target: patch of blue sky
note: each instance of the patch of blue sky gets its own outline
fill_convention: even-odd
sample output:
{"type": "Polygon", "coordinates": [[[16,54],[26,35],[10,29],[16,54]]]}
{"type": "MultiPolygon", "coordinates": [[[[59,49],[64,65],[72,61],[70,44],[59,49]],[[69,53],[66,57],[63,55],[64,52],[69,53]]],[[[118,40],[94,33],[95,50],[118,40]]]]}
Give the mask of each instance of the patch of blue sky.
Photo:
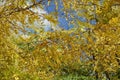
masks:
{"type": "Polygon", "coordinates": [[[55,9],[53,6],[49,6],[45,9],[47,9],[47,13],[50,13],[56,10],[55,9]]]}
{"type": "Polygon", "coordinates": [[[38,2],[42,0],[36,0],[38,2]]]}
{"type": "Polygon", "coordinates": [[[78,15],[78,19],[82,22],[87,22],[87,18],[79,16],[78,15]]]}
{"type": "MultiPolygon", "coordinates": [[[[48,13],[54,12],[56,10],[56,6],[54,2],[54,0],[52,0],[48,6],[47,4],[44,8],[47,12],[48,13]]],[[[47,3],[47,2],[46,1],[46,3],[47,3]]]]}
{"type": "Polygon", "coordinates": [[[63,7],[63,2],[60,0],[56,1],[58,2],[58,12],[63,11],[61,10],[65,7],[63,7]]]}
{"type": "Polygon", "coordinates": [[[69,29],[71,29],[75,26],[72,24],[71,24],[69,25],[69,29]]]}
{"type": "Polygon", "coordinates": [[[94,25],[98,24],[97,23],[96,19],[92,19],[94,20],[90,20],[90,24],[94,25]]]}
{"type": "Polygon", "coordinates": [[[68,21],[65,19],[67,18],[59,17],[58,16],[59,26],[67,30],[69,29],[68,21]]]}
{"type": "MultiPolygon", "coordinates": [[[[75,22],[74,20],[77,19],[81,21],[82,22],[87,22],[87,18],[82,16],[78,16],[77,13],[80,13],[78,12],[83,13],[87,11],[83,9],[81,11],[77,12],[73,10],[68,10],[68,14],[69,12],[68,16],[65,12],[64,14],[63,8],[64,8],[62,0],[57,0],[58,4],[58,10],[56,10],[55,0],[52,0],[49,5],[47,4],[48,0],[46,0],[46,4],[48,5],[45,5],[44,10],[48,12],[46,13],[50,13],[53,12],[58,11],[58,18],[59,24],[58,25],[63,28],[67,30],[72,28],[75,27],[71,24],[68,23],[73,20],[75,22]],[[76,18],[71,18],[71,15],[74,15],[75,17],[76,18]],[[68,20],[66,20],[66,15],[67,17],[68,20]]],[[[96,25],[97,21],[95,20],[90,20],[89,22],[91,23],[89,24],[96,25]]],[[[46,30],[50,29],[49,27],[48,29],[44,29],[46,30]]],[[[94,13],[93,15],[95,15],[94,13]]]]}
{"type": "Polygon", "coordinates": [[[61,12],[58,13],[59,18],[60,17],[64,17],[65,19],[65,13],[61,11],[61,12]]]}

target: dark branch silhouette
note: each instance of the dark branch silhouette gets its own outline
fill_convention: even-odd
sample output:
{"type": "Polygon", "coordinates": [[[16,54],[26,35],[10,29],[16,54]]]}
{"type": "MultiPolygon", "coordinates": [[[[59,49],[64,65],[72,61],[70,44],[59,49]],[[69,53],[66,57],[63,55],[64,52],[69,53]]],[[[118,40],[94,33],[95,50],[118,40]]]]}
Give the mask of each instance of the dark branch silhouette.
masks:
{"type": "Polygon", "coordinates": [[[44,0],[40,0],[39,2],[34,3],[31,5],[24,8],[18,8],[18,7],[14,9],[6,14],[0,15],[0,19],[1,18],[5,16],[9,16],[17,12],[25,11],[31,9],[29,8],[34,8],[32,7],[39,5],[40,3],[41,5],[44,0]]]}

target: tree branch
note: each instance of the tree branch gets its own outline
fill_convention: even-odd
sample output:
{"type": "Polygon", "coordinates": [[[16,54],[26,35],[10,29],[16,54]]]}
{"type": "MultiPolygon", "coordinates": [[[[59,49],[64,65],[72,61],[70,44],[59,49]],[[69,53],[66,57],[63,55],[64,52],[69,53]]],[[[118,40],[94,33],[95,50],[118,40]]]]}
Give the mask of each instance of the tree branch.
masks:
{"type": "Polygon", "coordinates": [[[5,16],[9,16],[17,12],[26,11],[24,10],[29,10],[29,9],[42,3],[44,0],[40,0],[39,2],[35,3],[34,3],[31,5],[24,8],[16,8],[12,11],[6,14],[0,15],[0,19],[1,18],[5,16]]]}

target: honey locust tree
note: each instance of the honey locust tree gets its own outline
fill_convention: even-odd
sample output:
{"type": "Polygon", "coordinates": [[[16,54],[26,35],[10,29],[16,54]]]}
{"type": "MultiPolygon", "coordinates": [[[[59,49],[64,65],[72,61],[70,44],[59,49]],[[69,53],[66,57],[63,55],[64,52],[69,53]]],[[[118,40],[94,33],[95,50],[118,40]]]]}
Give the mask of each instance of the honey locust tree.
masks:
{"type": "MultiPolygon", "coordinates": [[[[72,10],[74,10],[79,18],[79,16],[86,17],[87,21],[85,22],[79,21],[73,13],[70,17],[74,18],[75,19],[70,22],[71,23],[75,26],[75,28],[68,31],[66,31],[54,32],[55,33],[48,32],[44,34],[48,36],[40,36],[39,35],[37,43],[38,41],[37,47],[33,50],[32,55],[34,59],[37,64],[36,66],[41,66],[41,69],[46,71],[46,73],[50,71],[57,75],[58,74],[63,74],[62,72],[66,73],[70,73],[76,71],[77,71],[79,75],[80,73],[79,69],[84,67],[84,68],[88,70],[88,74],[89,73],[96,77],[96,79],[112,79],[112,75],[120,75],[116,72],[119,70],[119,57],[120,53],[119,49],[120,47],[119,40],[119,32],[120,28],[119,19],[120,15],[119,14],[119,4],[120,2],[118,0],[106,1],[102,1],[102,2],[94,0],[78,1],[76,0],[72,1],[68,1],[62,0],[64,8],[63,9],[65,14],[69,14],[72,10]],[[91,25],[89,21],[94,20],[98,23],[95,25],[91,25]],[[38,54],[43,57],[44,58],[39,58],[38,54]],[[80,11],[82,10],[83,12],[80,11]],[[37,54],[34,53],[39,53],[37,54]]],[[[53,16],[57,16],[58,15],[54,15],[50,14],[53,16]]],[[[67,15],[65,19],[68,19],[67,15]]],[[[33,67],[33,71],[35,68],[37,67],[33,67]]],[[[56,0],[56,5],[58,5],[57,2],[56,0]]],[[[51,20],[49,17],[47,19],[51,20]]],[[[118,78],[113,78],[116,79],[118,78]]]]}
{"type": "Polygon", "coordinates": [[[97,79],[100,78],[104,79],[102,78],[106,77],[102,74],[105,74],[107,79],[111,80],[110,79],[110,74],[116,74],[120,67],[120,59],[119,61],[120,49],[119,51],[120,47],[120,16],[119,11],[120,13],[120,1],[118,0],[103,0],[101,3],[100,0],[80,0],[82,1],[76,0],[72,0],[67,1],[63,0],[64,7],[66,11],[66,14],[68,9],[73,9],[77,12],[79,16],[83,16],[87,18],[87,23],[79,22],[78,21],[79,25],[83,25],[88,27],[89,28],[85,29],[85,33],[83,35],[87,40],[87,44],[85,44],[81,45],[81,46],[87,55],[87,57],[91,60],[88,60],[87,64],[92,64],[94,69],[93,70],[95,73],[97,79]],[[90,25],[88,22],[93,19],[98,22],[97,23],[96,25],[90,25]],[[79,12],[80,10],[84,10],[84,12],[79,12]]]}
{"type": "MultiPolygon", "coordinates": [[[[48,80],[54,77],[55,76],[76,72],[77,74],[87,76],[92,75],[96,77],[96,79],[103,79],[107,78],[108,79],[112,78],[112,75],[116,75],[120,65],[120,59],[119,61],[120,54],[120,50],[119,52],[120,46],[120,35],[119,12],[119,4],[119,0],[110,0],[112,1],[107,0],[100,3],[100,1],[92,0],[73,0],[65,1],[67,0],[62,0],[64,8],[63,9],[65,14],[71,13],[70,12],[70,10],[74,10],[78,16],[86,17],[87,21],[86,22],[82,22],[75,18],[74,13],[70,16],[75,19],[70,21],[70,23],[74,25],[76,27],[72,29],[67,31],[64,30],[52,32],[45,32],[41,31],[40,30],[38,34],[32,34],[29,38],[15,37],[13,33],[18,31],[20,30],[25,33],[26,33],[25,28],[29,27],[34,29],[36,27],[33,25],[29,25],[29,26],[26,24],[32,24],[37,18],[39,21],[39,14],[35,13],[36,12],[31,11],[31,8],[35,8],[37,6],[42,7],[41,3],[44,3],[44,1],[40,0],[36,2],[35,0],[30,0],[31,4],[27,5],[29,4],[24,0],[7,0],[1,4],[0,19],[0,32],[1,52],[0,56],[1,62],[0,64],[2,65],[0,68],[2,72],[0,74],[3,76],[0,76],[2,80],[7,79],[39,79],[48,80]],[[96,25],[91,25],[89,22],[92,20],[98,21],[96,25]],[[80,69],[82,69],[87,70],[87,74],[84,70],[82,74],[80,69]],[[12,41],[11,42],[12,39],[15,43],[14,45],[12,41]],[[28,20],[26,22],[26,18],[27,16],[28,20]],[[80,11],[82,10],[83,12],[80,11]]],[[[44,15],[48,20],[56,24],[56,20],[52,18],[58,15],[57,14],[53,15],[52,13],[51,16],[46,16],[44,15]]],[[[57,7],[58,5],[57,0],[55,0],[55,3],[57,7]]],[[[67,15],[65,19],[68,19],[67,15]]],[[[113,78],[116,79],[118,78],[113,78]]]]}
{"type": "MultiPolygon", "coordinates": [[[[24,73],[24,70],[25,72],[27,68],[26,65],[22,65],[24,66],[21,65],[27,62],[20,56],[19,55],[20,51],[22,53],[24,53],[17,45],[12,42],[12,37],[14,36],[15,39],[15,35],[18,36],[20,31],[21,32],[26,33],[25,28],[29,28],[33,27],[31,26],[34,22],[36,20],[42,21],[40,19],[40,15],[32,10],[32,9],[34,10],[37,6],[41,8],[42,8],[42,4],[44,3],[44,0],[38,0],[40,1],[32,0],[0,0],[0,79],[2,80],[6,80],[11,79],[9,80],[16,79],[14,80],[23,79],[33,79],[38,78],[40,77],[35,77],[35,75],[28,72],[24,73]]],[[[44,75],[44,72],[43,73],[44,75]]]]}

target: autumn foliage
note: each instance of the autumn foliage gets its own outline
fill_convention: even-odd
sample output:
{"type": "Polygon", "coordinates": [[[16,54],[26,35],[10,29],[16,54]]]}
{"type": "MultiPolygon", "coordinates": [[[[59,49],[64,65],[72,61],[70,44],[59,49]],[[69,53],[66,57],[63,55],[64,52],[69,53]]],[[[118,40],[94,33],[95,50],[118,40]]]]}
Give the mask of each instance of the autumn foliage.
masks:
{"type": "MultiPolygon", "coordinates": [[[[45,32],[42,27],[41,28],[37,28],[34,23],[36,21],[40,22],[40,26],[44,25],[41,18],[40,20],[41,15],[31,10],[37,7],[43,8],[44,0],[7,0],[3,1],[0,1],[0,80],[108,80],[120,80],[120,13],[120,0],[103,0],[101,4],[99,0],[62,0],[64,8],[63,9],[66,14],[70,13],[69,10],[75,10],[78,16],[86,17],[86,22],[83,22],[75,18],[74,13],[70,15],[74,19],[69,22],[74,25],[74,28],[67,30],[63,30],[63,29],[45,32]],[[36,33],[30,33],[26,31],[26,28],[32,29],[36,33]],[[97,24],[93,25],[88,23],[92,20],[95,20],[97,24]],[[72,78],[62,78],[72,75],[72,78]],[[31,4],[28,4],[29,1],[31,1],[31,4]],[[81,13],[80,10],[85,10],[81,13]],[[23,33],[24,35],[19,34],[23,33]]],[[[57,16],[58,16],[57,12],[43,15],[42,16],[47,19],[55,26],[59,24],[57,20],[57,16]]],[[[55,0],[55,5],[58,6],[57,0],[55,0]]],[[[53,0],[49,0],[48,3],[49,3],[53,0]]],[[[68,19],[67,15],[65,18],[68,19]]],[[[55,8],[58,9],[58,7],[55,8]]]]}

